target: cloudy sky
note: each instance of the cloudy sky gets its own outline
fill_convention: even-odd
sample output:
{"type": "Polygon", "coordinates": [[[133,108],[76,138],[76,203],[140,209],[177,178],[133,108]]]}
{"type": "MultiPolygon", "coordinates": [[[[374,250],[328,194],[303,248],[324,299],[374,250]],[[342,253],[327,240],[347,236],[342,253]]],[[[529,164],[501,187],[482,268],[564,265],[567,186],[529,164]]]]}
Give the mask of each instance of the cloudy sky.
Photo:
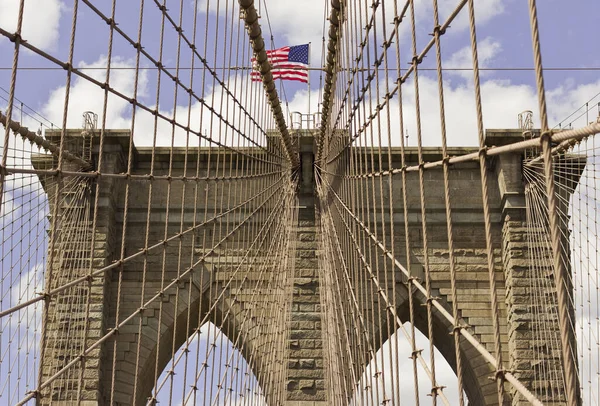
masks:
{"type": "MultiPolygon", "coordinates": [[[[548,68],[597,68],[593,70],[546,70],[546,81],[552,126],[557,125],[587,102],[595,106],[599,101],[600,48],[596,42],[595,16],[600,15],[600,3],[594,0],[544,0],[538,2],[544,64],[548,68]]],[[[531,40],[526,2],[519,0],[478,0],[476,4],[481,66],[489,68],[532,68],[531,40]]],[[[311,66],[320,67],[322,58],[324,2],[320,0],[307,0],[297,7],[284,0],[270,0],[259,4],[262,27],[267,39],[272,36],[275,47],[307,43],[312,43],[311,66]]],[[[16,92],[16,98],[42,116],[27,124],[61,126],[66,74],[62,69],[38,69],[56,66],[31,52],[25,50],[20,56],[16,92]]],[[[533,71],[483,71],[484,120],[487,128],[516,127],[518,113],[527,109],[537,111],[537,97],[533,85],[533,71]]],[[[26,0],[23,37],[30,43],[63,61],[68,60],[74,2],[59,0],[26,0]]],[[[80,4],[77,16],[77,28],[74,49],[74,65],[85,68],[101,68],[84,71],[98,80],[104,81],[108,46],[108,25],[85,4],[80,4]]],[[[466,129],[475,128],[471,71],[448,71],[444,74],[450,143],[456,144],[474,144],[474,132],[466,129]]],[[[197,45],[203,46],[205,20],[213,33],[215,21],[224,24],[230,2],[221,1],[219,10],[215,2],[183,0],[183,30],[191,39],[195,4],[198,9],[197,45]]],[[[464,11],[443,38],[443,58],[445,68],[469,68],[471,63],[466,15],[464,11]]],[[[114,40],[112,68],[111,86],[127,95],[133,92],[134,72],[136,50],[117,33],[114,40]]],[[[72,85],[67,126],[80,127],[82,111],[102,112],[102,90],[77,77],[72,85]]],[[[161,16],[155,2],[147,2],[144,13],[142,39],[145,50],[158,60],[161,16]]],[[[434,72],[423,72],[420,81],[424,123],[437,123],[437,88],[434,72]]],[[[117,1],[115,19],[122,30],[133,39],[137,38],[139,1],[117,1]]],[[[278,89],[289,111],[308,111],[307,86],[293,82],[286,82],[278,89]]],[[[156,106],[156,69],[142,57],[139,97],[142,104],[156,106]]],[[[130,127],[131,109],[126,101],[111,96],[107,114],[107,127],[130,127]]],[[[417,41],[419,50],[428,40],[432,25],[430,1],[416,1],[417,41]]],[[[13,44],[0,37],[0,52],[4,57],[0,67],[0,97],[6,98],[10,82],[13,44]]],[[[0,0],[0,26],[9,31],[15,30],[18,0],[0,0]]],[[[175,31],[167,26],[164,35],[163,63],[174,72],[177,58],[175,31]]],[[[405,89],[406,132],[415,134],[412,85],[405,89]]],[[[172,87],[164,87],[159,102],[159,110],[167,116],[174,115],[172,87]]],[[[317,111],[321,71],[311,71],[311,112],[317,111]]],[[[215,45],[219,51],[224,37],[214,40],[210,35],[206,55],[211,66],[222,67],[222,56],[212,57],[215,45]]],[[[136,144],[151,144],[152,122],[141,118],[136,144]]],[[[439,142],[439,126],[424,124],[424,142],[434,145],[439,142]]],[[[192,87],[201,98],[218,89],[209,83],[203,88],[197,78],[192,87]]],[[[406,56],[411,53],[408,26],[403,24],[401,46],[406,56]]],[[[454,8],[456,0],[440,0],[441,20],[454,8]]],[[[167,1],[170,15],[177,21],[180,13],[180,1],[167,1]]],[[[95,1],[99,11],[110,17],[110,1],[95,1]]],[[[181,54],[181,68],[190,67],[190,51],[184,49],[181,54]]],[[[183,112],[189,108],[181,91],[175,111],[183,112]]],[[[435,57],[433,53],[423,61],[422,68],[434,68],[435,57]]],[[[250,66],[248,54],[244,59],[238,53],[237,66],[250,66]]],[[[393,0],[386,0],[388,20],[392,18],[393,0]]],[[[581,114],[577,114],[561,124],[566,127],[581,114]]],[[[159,142],[167,128],[159,125],[159,142]]],[[[585,117],[581,117],[574,125],[585,125],[585,117]]],[[[595,116],[598,108],[590,108],[590,115],[595,116]]],[[[181,73],[182,81],[186,81],[187,73],[181,73]]],[[[7,103],[0,98],[0,108],[7,103]]],[[[192,112],[199,106],[191,105],[192,112]]]]}

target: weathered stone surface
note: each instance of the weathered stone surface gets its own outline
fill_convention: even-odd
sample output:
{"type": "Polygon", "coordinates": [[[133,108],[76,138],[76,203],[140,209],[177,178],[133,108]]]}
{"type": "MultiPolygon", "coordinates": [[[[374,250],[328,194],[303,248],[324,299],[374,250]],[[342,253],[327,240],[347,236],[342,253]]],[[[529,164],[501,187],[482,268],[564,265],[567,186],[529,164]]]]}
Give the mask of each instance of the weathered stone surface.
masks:
{"type": "Polygon", "coordinates": [[[303,242],[302,249],[296,252],[296,265],[294,281],[293,300],[290,328],[288,374],[288,380],[295,383],[288,387],[287,401],[284,406],[303,405],[311,405],[315,402],[322,402],[325,398],[324,385],[316,385],[317,381],[322,383],[324,379],[321,321],[319,290],[318,268],[315,256],[318,245],[314,208],[301,209],[300,217],[306,219],[299,224],[303,229],[297,233],[297,238],[303,242]],[[302,269],[309,266],[310,274],[302,269]],[[312,222],[308,222],[307,218],[313,218],[312,222]]]}
{"type": "MultiPolygon", "coordinates": [[[[559,382],[544,375],[560,376],[560,353],[539,337],[540,328],[558,331],[550,286],[553,280],[549,269],[543,283],[530,273],[531,254],[523,208],[515,204],[524,199],[520,154],[508,154],[490,161],[489,185],[492,226],[493,278],[497,284],[499,328],[504,368],[509,369],[535,394],[556,393],[559,382]],[[547,297],[544,309],[532,300],[537,296],[547,297]]],[[[111,394],[119,405],[144,404],[153,386],[157,340],[181,342],[191,334],[180,321],[189,308],[197,308],[210,271],[216,280],[212,293],[221,292],[223,282],[230,280],[237,284],[261,282],[264,274],[254,270],[238,278],[232,263],[244,253],[233,247],[221,256],[231,263],[207,264],[208,270],[195,272],[162,297],[162,325],[158,321],[158,306],[147,308],[105,345],[90,353],[83,364],[74,367],[72,378],[57,380],[53,389],[43,392],[42,406],[51,395],[56,405],[65,406],[77,391],[79,376],[83,380],[82,405],[93,406],[107,404],[111,394]],[[114,392],[110,393],[113,356],[117,361],[114,392]],[[133,400],[133,388],[136,383],[139,396],[133,400]]],[[[483,223],[480,171],[477,163],[469,162],[451,167],[450,175],[453,215],[457,296],[452,295],[441,170],[427,170],[426,175],[428,265],[433,290],[440,303],[450,312],[453,301],[457,300],[459,318],[491,354],[495,354],[495,331],[490,303],[488,258],[483,223]]],[[[327,355],[324,348],[322,326],[333,321],[324,319],[321,306],[322,278],[318,265],[323,253],[319,251],[318,212],[308,204],[300,213],[295,236],[297,244],[289,321],[282,329],[289,330],[289,341],[281,353],[260,355],[253,360],[259,368],[282,371],[287,398],[285,406],[323,406],[331,403],[326,400],[327,355]]],[[[43,360],[42,377],[46,379],[72,359],[86,344],[91,345],[115,325],[115,299],[119,277],[122,285],[121,315],[132,313],[161,286],[163,255],[167,280],[176,278],[178,241],[129,262],[120,273],[116,270],[93,278],[89,284],[78,286],[64,293],[64,298],[89,297],[89,310],[84,305],[66,306],[59,301],[49,307],[53,318],[48,323],[49,333],[71,331],[69,340],[53,340],[53,352],[47,352],[43,360]],[[145,278],[146,297],[142,297],[140,286],[145,278]]],[[[124,182],[101,179],[103,192],[99,198],[99,222],[95,234],[86,236],[87,258],[71,277],[83,276],[91,269],[103,268],[118,259],[123,220],[124,182]]],[[[403,199],[400,178],[395,176],[392,200],[395,207],[393,219],[385,224],[388,233],[392,222],[396,230],[394,243],[398,260],[405,265],[409,255],[413,274],[424,281],[425,264],[416,172],[408,175],[408,204],[411,209],[406,220],[400,205],[403,199]],[[405,252],[406,237],[410,239],[409,251],[405,252]],[[408,221],[408,237],[402,234],[408,221]]],[[[497,406],[496,384],[489,380],[495,370],[478,351],[461,338],[461,352],[467,372],[465,389],[472,405],[497,406]]],[[[126,256],[143,248],[149,182],[139,182],[131,195],[126,246],[126,256]]],[[[273,297],[244,289],[231,297],[221,313],[231,310],[232,325],[239,326],[251,307],[273,305],[273,297]]],[[[380,281],[396,282],[398,313],[405,317],[408,304],[403,276],[388,265],[385,269],[383,257],[373,249],[373,267],[380,281]]],[[[160,241],[163,237],[167,194],[155,183],[149,241],[160,241]]],[[[373,296],[363,295],[359,304],[374,331],[367,331],[374,343],[387,336],[387,320],[371,320],[378,299],[376,289],[372,289],[373,296]]],[[[436,313],[434,339],[436,347],[453,363],[454,354],[452,326],[436,313]]],[[[112,149],[103,169],[104,173],[122,173],[125,167],[125,150],[108,133],[106,146],[112,149]]],[[[193,193],[182,203],[182,185],[173,183],[171,207],[193,206],[193,193]]],[[[182,240],[181,249],[187,259],[205,248],[190,237],[182,240]]],[[[133,172],[144,175],[149,169],[149,154],[140,153],[133,172]]],[[[158,150],[156,174],[162,174],[168,166],[167,151],[158,150]]],[[[506,399],[514,405],[525,405],[525,401],[510,385],[506,399]]],[[[188,210],[183,213],[185,227],[202,219],[202,215],[188,210]]],[[[170,216],[168,235],[178,233],[180,216],[170,216]]],[[[424,306],[417,306],[418,328],[426,332],[424,306]]],[[[54,269],[58,269],[60,260],[73,265],[72,252],[55,259],[54,269]]],[[[260,315],[264,324],[280,322],[269,315],[260,315]]],[[[162,353],[158,368],[164,367],[171,354],[162,353]]],[[[263,337],[249,336],[248,342],[264,344],[263,337]]],[[[54,286],[64,285],[66,276],[58,274],[54,286]]],[[[210,228],[199,232],[198,236],[211,239],[210,228]]],[[[218,202],[214,191],[209,191],[207,201],[218,202]]],[[[177,171],[183,171],[183,162],[176,157],[177,171]]],[[[82,250],[65,240],[63,247],[82,250]]],[[[392,156],[393,165],[399,167],[399,155],[392,156]]],[[[75,229],[91,225],[65,223],[75,229]]],[[[350,278],[363,277],[355,268],[350,278]]],[[[278,269],[277,264],[270,264],[265,272],[278,269]]],[[[350,365],[339,374],[349,377],[350,365]]],[[[227,204],[240,204],[239,195],[227,204]]],[[[409,151],[406,156],[414,161],[417,155],[409,151]]],[[[382,200],[385,211],[389,201],[387,197],[382,200]]],[[[539,249],[544,256],[552,253],[539,249]]]]}

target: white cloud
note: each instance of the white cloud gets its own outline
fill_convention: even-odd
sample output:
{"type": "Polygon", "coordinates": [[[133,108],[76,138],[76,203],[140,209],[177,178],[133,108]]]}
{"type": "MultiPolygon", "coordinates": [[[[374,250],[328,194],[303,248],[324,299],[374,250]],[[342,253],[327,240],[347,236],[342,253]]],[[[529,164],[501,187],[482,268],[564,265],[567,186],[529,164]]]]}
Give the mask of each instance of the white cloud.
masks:
{"type": "MultiPolygon", "coordinates": [[[[517,114],[525,110],[533,110],[535,125],[539,126],[537,92],[532,85],[516,83],[506,79],[483,79],[481,89],[483,104],[484,128],[517,128],[517,114]]],[[[444,85],[447,132],[449,145],[462,146],[477,145],[477,127],[474,90],[472,80],[456,80],[455,76],[447,75],[444,85]]],[[[546,91],[551,126],[555,125],[597,93],[600,86],[600,81],[576,85],[567,80],[558,86],[546,91]]],[[[436,79],[431,75],[422,75],[419,80],[422,132],[424,145],[437,146],[441,143],[438,92],[436,79]]],[[[104,93],[95,85],[78,77],[74,80],[70,95],[70,104],[67,122],[68,127],[80,127],[82,111],[92,110],[102,116],[104,93]]],[[[175,115],[178,123],[186,124],[189,111],[191,118],[191,129],[205,132],[217,139],[221,133],[221,142],[225,142],[225,125],[205,108],[194,101],[191,106],[179,105],[174,112],[172,106],[161,108],[160,112],[169,118],[175,115]]],[[[221,87],[208,88],[203,99],[231,121],[236,128],[250,128],[249,119],[242,116],[239,109],[221,87]]],[[[403,86],[403,103],[404,135],[409,134],[409,145],[416,145],[416,117],[414,85],[410,79],[403,86]]],[[[131,105],[117,96],[109,95],[106,128],[129,128],[131,120],[131,105]]],[[[135,141],[138,146],[151,145],[154,131],[154,120],[151,114],[138,108],[135,141]]],[[[63,86],[52,92],[41,112],[53,121],[61,124],[65,90],[63,86]]],[[[134,70],[114,70],[111,76],[111,86],[128,96],[133,94],[134,70]]],[[[486,38],[480,42],[481,65],[486,66],[501,52],[502,44],[491,38],[486,38]]],[[[399,145],[400,125],[397,94],[390,104],[391,119],[390,128],[393,144],[399,145]]],[[[171,145],[172,127],[169,122],[159,118],[157,132],[157,145],[171,145]]],[[[305,88],[294,93],[289,103],[289,111],[307,111],[308,94],[305,88]]],[[[471,66],[469,48],[464,48],[449,57],[446,66],[471,66]]],[[[149,107],[154,104],[152,100],[147,100],[142,96],[156,91],[143,72],[140,79],[140,97],[149,107]]],[[[242,95],[248,90],[242,85],[246,76],[242,76],[231,89],[239,100],[247,100],[242,95]]],[[[386,144],[387,135],[386,110],[381,112],[382,144],[386,144]]],[[[185,145],[187,134],[177,127],[175,133],[175,145],[185,145]]],[[[314,89],[311,93],[311,112],[318,111],[319,91],[314,89]]],[[[133,67],[133,61],[115,58],[113,63],[115,67],[133,67]]],[[[97,61],[79,66],[106,66],[106,58],[102,57],[97,61]]],[[[103,81],[104,71],[91,71],[96,79],[103,81]]],[[[197,136],[191,135],[189,140],[191,145],[198,145],[197,136]]],[[[247,110],[255,116],[255,106],[249,105],[247,110]]],[[[229,128],[226,142],[231,143],[232,136],[229,128]]],[[[380,95],[384,94],[384,83],[380,82],[380,95]]],[[[257,83],[252,91],[263,92],[257,83]]],[[[574,126],[582,126],[586,124],[580,119],[574,126]]],[[[354,122],[355,127],[364,124],[364,120],[354,122]]],[[[270,128],[263,118],[260,125],[270,128]]],[[[373,129],[377,131],[377,120],[372,123],[373,129]]],[[[376,107],[377,101],[373,100],[372,107],[376,107]]]]}
{"type": "MultiPolygon", "coordinates": [[[[481,89],[484,125],[484,129],[503,128],[518,128],[518,114],[525,110],[533,110],[535,127],[539,127],[538,99],[535,87],[524,84],[517,84],[505,79],[490,79],[482,81],[481,89]]],[[[444,86],[445,106],[448,144],[454,146],[474,146],[478,144],[474,89],[472,82],[472,71],[460,72],[460,76],[467,80],[456,80],[447,74],[444,86]]],[[[600,80],[591,83],[575,85],[567,80],[555,88],[547,89],[546,93],[550,125],[553,127],[600,91],[600,80]]],[[[436,79],[422,75],[419,80],[422,134],[424,146],[437,146],[441,145],[438,87],[436,79]]],[[[403,102],[404,132],[409,134],[409,146],[416,146],[417,133],[414,84],[409,80],[403,87],[403,102]]],[[[400,145],[400,124],[397,94],[390,104],[391,128],[392,145],[400,145]]],[[[289,104],[289,111],[307,112],[308,92],[304,89],[295,93],[289,104]]],[[[485,61],[490,61],[501,48],[500,44],[490,39],[486,39],[480,44],[485,61]]],[[[458,66],[470,66],[470,54],[466,55],[463,49],[450,58],[458,66]],[[462,65],[462,59],[469,59],[466,65],[462,65]]],[[[382,145],[387,145],[387,135],[386,110],[381,113],[382,125],[382,145]]],[[[311,112],[319,111],[318,101],[319,91],[314,89],[311,93],[311,112]]],[[[575,121],[576,115],[571,119],[574,127],[581,127],[587,124],[585,114],[575,121]]],[[[377,138],[377,119],[371,123],[377,138]]],[[[378,104],[373,100],[373,109],[378,104]]],[[[380,83],[380,89],[384,89],[384,84],[380,83]]],[[[569,120],[562,125],[568,126],[569,120]]],[[[366,136],[370,139],[369,131],[366,136]]]]}
{"type": "MultiPolygon", "coordinates": [[[[502,45],[491,37],[488,37],[478,43],[477,49],[478,53],[479,67],[482,68],[489,67],[491,63],[502,50],[502,45]]],[[[447,61],[443,61],[443,68],[454,69],[472,68],[473,63],[471,46],[467,46],[452,54],[451,56],[447,61]]],[[[473,79],[473,74],[472,69],[468,71],[449,71],[449,73],[459,75],[467,79],[473,79]]],[[[489,72],[484,71],[480,72],[480,76],[485,76],[489,72]]]]}
{"type": "MultiPolygon", "coordinates": [[[[24,12],[22,30],[22,37],[31,44],[46,50],[52,50],[56,48],[59,38],[59,26],[61,14],[65,7],[64,3],[60,0],[28,0],[24,2],[24,12]]],[[[17,22],[19,11],[20,0],[0,0],[0,26],[5,29],[11,32],[15,32],[17,28],[17,22]]]]}
{"type": "MultiPolygon", "coordinates": [[[[482,81],[481,89],[484,129],[497,128],[518,128],[517,115],[525,110],[532,110],[534,114],[534,125],[539,128],[538,97],[534,87],[526,84],[516,84],[508,80],[491,79],[482,81]]],[[[457,84],[450,80],[446,80],[444,86],[445,108],[448,144],[455,146],[473,146],[478,145],[474,87],[471,82],[457,84]]],[[[563,84],[546,92],[550,125],[553,126],[592,97],[600,88],[600,80],[592,83],[576,85],[563,84]]],[[[438,147],[441,143],[438,87],[436,79],[426,76],[420,76],[419,84],[423,145],[438,147]]],[[[409,133],[409,146],[416,146],[417,132],[414,83],[410,79],[403,87],[403,102],[404,134],[409,133]]],[[[391,118],[390,128],[393,145],[399,145],[400,125],[397,94],[390,104],[391,118]]],[[[387,145],[387,135],[386,110],[381,111],[382,125],[382,145],[387,145]]],[[[377,135],[377,119],[370,124],[377,135]]],[[[584,126],[584,122],[580,121],[573,126],[584,126]]],[[[377,104],[374,99],[372,105],[374,110],[377,104]]],[[[382,82],[380,88],[385,89],[382,82]]]]}
{"type": "MultiPolygon", "coordinates": [[[[376,353],[377,367],[376,371],[374,359],[370,361],[360,379],[360,388],[354,395],[352,405],[359,405],[361,397],[370,394],[370,390],[365,390],[365,385],[374,386],[378,389],[380,403],[385,399],[392,400],[392,404],[416,404],[416,393],[422,402],[430,396],[432,384],[431,379],[421,363],[417,361],[418,388],[415,384],[413,376],[413,367],[410,359],[412,351],[409,339],[399,329],[386,341],[376,353]],[[382,373],[378,379],[371,378],[376,372],[382,373]],[[399,366],[400,376],[395,375],[399,366]],[[385,381],[385,387],[381,382],[385,381]]],[[[458,385],[457,376],[441,353],[434,346],[435,359],[436,383],[444,387],[443,392],[451,405],[458,404],[458,385]]],[[[415,328],[415,347],[422,350],[421,357],[430,369],[430,351],[428,338],[415,328]]],[[[410,335],[410,325],[407,321],[404,326],[405,331],[410,335]]]]}
{"type": "MultiPolygon", "coordinates": [[[[16,203],[13,196],[9,191],[5,191],[1,201],[2,205],[0,209],[0,217],[10,216],[14,218],[19,216],[19,207],[16,203]]],[[[3,224],[6,219],[2,219],[3,224]]]]}
{"type": "MultiPolygon", "coordinates": [[[[305,88],[298,91],[294,94],[292,99],[289,101],[288,106],[289,112],[301,112],[302,114],[306,114],[308,107],[308,89],[305,88]]],[[[320,104],[319,96],[320,90],[316,90],[312,89],[310,95],[310,112],[313,113],[319,112],[320,104]]]]}
{"type": "MultiPolygon", "coordinates": [[[[329,17],[329,7],[325,8],[326,2],[319,0],[306,0],[300,5],[291,8],[289,0],[269,0],[266,9],[264,2],[254,2],[261,17],[259,21],[261,25],[267,48],[271,48],[269,39],[271,35],[270,27],[275,40],[275,47],[311,43],[311,67],[322,66],[322,54],[323,38],[328,42],[328,35],[329,23],[323,21],[329,17]]],[[[417,36],[420,42],[433,28],[433,11],[431,2],[427,0],[415,0],[415,18],[417,26],[417,36]]],[[[383,32],[382,27],[387,27],[386,37],[391,35],[394,18],[394,0],[384,0],[377,9],[376,20],[378,44],[383,44],[383,32]],[[382,15],[385,6],[385,23],[382,15]]],[[[478,25],[483,25],[504,12],[504,6],[502,0],[480,0],[475,3],[476,20],[478,25]]],[[[462,32],[468,29],[468,10],[465,6],[449,28],[447,36],[462,32]]],[[[217,7],[221,17],[225,15],[226,2],[219,2],[200,0],[197,12],[206,13],[208,3],[209,12],[213,15],[217,13],[217,7]]],[[[439,0],[440,23],[444,22],[457,5],[457,0],[439,0]]],[[[399,37],[403,48],[410,45],[410,19],[406,17],[400,25],[399,37]]],[[[373,11],[369,4],[367,10],[362,9],[362,34],[366,21],[365,12],[371,18],[373,11]]],[[[380,57],[382,51],[380,47],[373,48],[369,51],[380,57]]],[[[360,13],[357,9],[350,11],[354,14],[360,13]]],[[[374,29],[369,34],[372,40],[374,29]]],[[[371,64],[376,57],[371,55],[371,64]]],[[[316,78],[317,74],[313,72],[312,77],[316,78]]],[[[394,54],[393,47],[389,54],[394,54]]],[[[366,55],[362,55],[366,61],[366,55]]]]}
{"type": "MultiPolygon", "coordinates": [[[[480,27],[496,17],[504,13],[506,1],[500,0],[478,0],[474,2],[475,18],[476,24],[480,27]]],[[[465,5],[451,25],[451,29],[447,32],[454,32],[467,29],[469,26],[469,18],[468,5],[465,5]]],[[[459,2],[456,0],[439,0],[440,25],[444,23],[451,12],[453,12],[459,2]]],[[[428,4],[427,10],[430,14],[432,13],[431,2],[427,1],[427,6],[428,4]]]]}
{"type": "MultiPolygon", "coordinates": [[[[169,105],[161,102],[159,113],[169,119],[174,118],[179,125],[186,126],[190,114],[190,127],[192,131],[207,134],[215,140],[226,145],[244,145],[239,133],[233,133],[232,126],[251,137],[256,138],[255,133],[256,127],[234,102],[231,96],[227,94],[222,86],[218,85],[212,89],[209,85],[203,98],[208,106],[213,106],[214,113],[197,101],[193,100],[191,106],[179,104],[174,111],[171,100],[169,105]],[[217,115],[228,120],[231,126],[226,125],[217,115]]],[[[101,126],[104,101],[104,91],[94,84],[80,77],[75,77],[69,95],[70,99],[67,117],[67,128],[80,128],[84,111],[92,111],[99,115],[98,126],[101,126]]],[[[106,116],[106,129],[131,129],[132,108],[129,102],[113,94],[109,94],[106,116]]],[[[153,142],[155,124],[154,115],[137,107],[134,140],[137,146],[152,146],[153,142]]],[[[185,146],[188,136],[184,130],[176,125],[174,140],[172,141],[173,125],[163,118],[158,118],[156,136],[156,144],[160,146],[169,146],[172,142],[177,146],[185,146]]],[[[53,122],[62,123],[65,93],[65,86],[61,86],[52,92],[41,113],[53,122]]],[[[135,70],[131,69],[112,70],[110,83],[112,88],[128,97],[132,97],[134,92],[135,70]]],[[[149,83],[147,71],[141,71],[138,92],[138,100],[152,110],[155,106],[155,83],[149,83]]],[[[246,95],[249,91],[263,93],[262,86],[259,82],[247,87],[248,75],[240,74],[234,84],[229,85],[229,90],[239,100],[246,100],[246,95]]],[[[114,58],[111,67],[134,67],[134,61],[121,58],[114,58]]],[[[104,56],[92,63],[79,63],[80,67],[94,66],[99,67],[106,66],[108,60],[104,56]]],[[[92,70],[90,74],[93,78],[101,82],[105,81],[105,72],[101,70],[92,70]]],[[[256,116],[257,103],[245,107],[250,114],[256,116]]],[[[189,140],[191,146],[198,145],[198,137],[191,132],[189,140]]],[[[266,129],[265,119],[256,119],[266,129]]],[[[208,85],[212,82],[212,78],[206,78],[208,85]]],[[[186,94],[181,87],[178,94],[186,94]]],[[[197,98],[203,96],[196,93],[197,98]]]]}
{"type": "Polygon", "coordinates": [[[21,276],[16,285],[12,288],[11,295],[11,303],[13,306],[30,300],[37,296],[37,292],[41,292],[43,289],[42,285],[44,277],[44,263],[38,263],[31,267],[25,274],[21,276]]]}
{"type": "MultiPolygon", "coordinates": [[[[269,39],[271,35],[269,24],[273,32],[276,47],[304,44],[311,42],[311,65],[320,66],[320,60],[322,44],[324,13],[325,2],[321,0],[304,0],[301,4],[291,7],[289,0],[268,0],[266,10],[264,2],[254,2],[261,17],[259,21],[265,40],[267,48],[271,48],[269,39]]],[[[209,11],[215,15],[219,6],[220,17],[224,15],[226,3],[211,1],[209,5],[209,11]]],[[[207,0],[200,0],[198,7],[199,13],[205,13],[207,8],[207,0]]]]}
{"type": "Polygon", "coordinates": [[[271,27],[275,36],[276,46],[303,44],[311,42],[311,65],[318,66],[321,64],[321,55],[323,31],[324,9],[325,2],[321,0],[304,0],[300,6],[290,7],[290,0],[270,0],[268,3],[268,8],[266,11],[263,6],[261,22],[265,38],[271,37],[268,31],[267,18],[267,10],[271,27]]]}
{"type": "MultiPolygon", "coordinates": [[[[83,111],[91,111],[97,113],[101,117],[104,101],[104,91],[94,84],[82,78],[75,76],[69,94],[69,107],[67,117],[67,127],[74,128],[81,127],[83,111]]],[[[51,121],[61,125],[63,121],[63,112],[66,86],[61,86],[50,93],[49,99],[42,108],[42,113],[51,121]]],[[[117,128],[128,127],[124,121],[123,116],[130,105],[127,101],[117,96],[109,94],[107,112],[107,128],[117,128]]],[[[113,70],[111,74],[110,85],[117,91],[129,97],[133,97],[135,73],[131,70],[113,70]]],[[[82,62],[77,66],[81,68],[92,67],[107,67],[107,60],[106,56],[101,56],[98,60],[89,64],[82,62]]],[[[125,68],[134,66],[133,61],[118,58],[114,58],[110,66],[117,68],[125,68]]],[[[106,73],[102,70],[89,70],[85,72],[100,82],[104,82],[106,73]]],[[[140,89],[144,90],[147,84],[146,75],[143,70],[140,76],[140,89]]]]}

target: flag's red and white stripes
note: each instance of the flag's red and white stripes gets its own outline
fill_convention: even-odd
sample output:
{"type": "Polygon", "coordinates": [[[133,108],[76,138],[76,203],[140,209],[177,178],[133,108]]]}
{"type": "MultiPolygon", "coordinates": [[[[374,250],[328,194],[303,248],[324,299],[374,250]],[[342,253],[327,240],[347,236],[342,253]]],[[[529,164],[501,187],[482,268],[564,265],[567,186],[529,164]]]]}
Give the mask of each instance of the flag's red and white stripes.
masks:
{"type": "MultiPolygon", "coordinates": [[[[278,79],[298,81],[305,83],[308,83],[308,63],[289,61],[290,47],[285,47],[273,50],[267,50],[267,56],[272,67],[271,72],[274,79],[278,79]]],[[[261,75],[259,71],[253,69],[251,76],[253,81],[261,81],[261,75]]],[[[253,66],[255,63],[255,58],[252,58],[253,66]]]]}

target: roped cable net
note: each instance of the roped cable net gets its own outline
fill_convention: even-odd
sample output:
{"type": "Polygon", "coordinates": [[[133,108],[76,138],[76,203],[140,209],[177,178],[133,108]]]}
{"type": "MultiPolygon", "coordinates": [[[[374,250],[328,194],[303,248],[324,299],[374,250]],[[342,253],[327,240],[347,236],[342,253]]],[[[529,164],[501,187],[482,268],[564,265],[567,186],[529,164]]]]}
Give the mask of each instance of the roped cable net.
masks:
{"type": "Polygon", "coordinates": [[[28,19],[23,19],[25,2],[20,0],[17,29],[11,33],[0,26],[0,34],[14,42],[12,77],[6,107],[1,113],[3,128],[1,191],[3,244],[1,289],[0,404],[45,404],[93,402],[100,404],[276,404],[285,400],[287,326],[291,303],[296,212],[294,156],[284,124],[273,109],[279,98],[251,80],[249,71],[225,68],[248,63],[260,38],[260,30],[247,28],[243,17],[252,13],[247,2],[228,1],[190,2],[140,1],[135,14],[121,11],[116,0],[107,7],[99,1],[74,1],[71,16],[69,54],[66,60],[44,51],[20,36],[28,19]],[[43,63],[65,68],[66,80],[61,127],[35,133],[17,119],[15,96],[21,87],[17,68],[25,51],[43,63]],[[99,22],[105,24],[107,45],[103,71],[89,73],[75,65],[80,42],[99,22]],[[86,113],[83,129],[73,131],[82,108],[70,100],[82,83],[92,97],[100,98],[102,109],[98,118],[86,113]],[[115,130],[111,108],[129,103],[122,130],[115,130]],[[110,67],[131,66],[132,86],[124,86],[118,73],[110,67]],[[117,54],[125,49],[135,57],[125,62],[117,54]]]}
{"type": "Polygon", "coordinates": [[[336,0],[331,2],[322,115],[316,160],[321,213],[324,326],[328,338],[328,395],[334,404],[539,404],[593,404],[597,403],[598,303],[594,295],[597,276],[595,217],[597,202],[593,194],[593,140],[600,127],[596,121],[576,129],[549,131],[535,0],[528,1],[541,129],[485,130],[479,70],[476,13],[477,1],[459,0],[451,9],[435,0],[427,6],[415,1],[386,1],[336,0]],[[477,134],[478,148],[450,148],[449,136],[455,146],[458,134],[448,134],[442,49],[444,36],[464,23],[468,28],[473,77],[467,88],[472,91],[474,126],[463,131],[477,134]],[[436,105],[420,100],[421,86],[433,84],[437,87],[436,105]],[[435,75],[419,73],[424,59],[435,60],[435,75]],[[455,375],[448,377],[447,362],[455,375]]]}
{"type": "Polygon", "coordinates": [[[74,0],[70,15],[68,55],[47,51],[24,38],[26,0],[19,0],[15,31],[0,27],[0,35],[14,44],[8,96],[0,111],[4,131],[0,171],[0,224],[2,236],[0,292],[0,404],[114,404],[294,405],[304,401],[320,405],[414,405],[596,404],[600,396],[600,295],[598,279],[598,208],[595,137],[600,131],[600,121],[560,131],[549,129],[536,1],[528,0],[540,130],[528,123],[516,131],[485,129],[479,70],[475,0],[425,4],[412,0],[332,0],[325,5],[322,106],[318,130],[309,131],[314,158],[298,155],[302,138],[292,139],[271,73],[257,10],[252,0],[140,0],[134,9],[120,7],[127,1],[74,0]],[[476,148],[451,147],[446,109],[443,46],[445,35],[463,24],[466,28],[473,75],[471,84],[476,148]],[[24,56],[52,69],[64,69],[59,128],[33,131],[38,122],[19,118],[20,64],[24,56]],[[94,34],[100,23],[106,35],[106,53],[98,62],[101,72],[77,63],[85,36],[94,34]],[[97,102],[99,117],[86,111],[82,128],[75,130],[84,108],[75,102],[79,86],[97,102]],[[422,101],[423,76],[429,78],[438,91],[435,106],[422,101]],[[253,84],[248,63],[254,57],[263,82],[253,84]],[[419,68],[425,59],[435,60],[435,70],[419,68]],[[306,205],[309,188],[314,192],[314,208],[306,205]],[[314,168],[314,186],[304,185],[314,168]],[[132,60],[117,56],[126,49],[132,60]],[[132,75],[126,86],[121,75],[132,75]]]}

